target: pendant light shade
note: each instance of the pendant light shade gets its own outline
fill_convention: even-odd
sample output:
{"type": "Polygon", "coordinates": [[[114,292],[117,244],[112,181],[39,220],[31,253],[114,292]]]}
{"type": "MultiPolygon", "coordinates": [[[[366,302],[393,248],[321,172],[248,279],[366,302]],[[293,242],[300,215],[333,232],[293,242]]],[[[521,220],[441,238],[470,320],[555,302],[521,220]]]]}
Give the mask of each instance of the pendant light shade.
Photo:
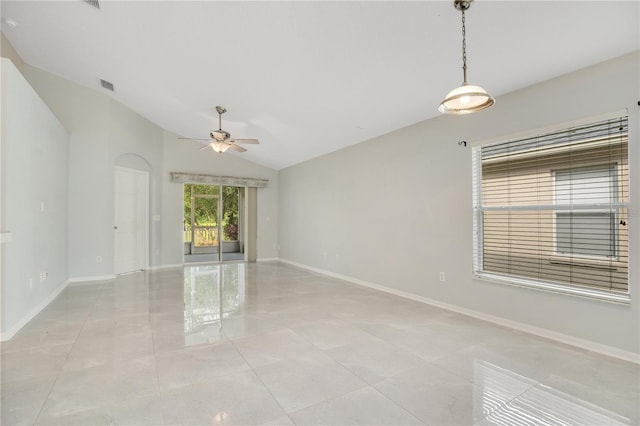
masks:
{"type": "Polygon", "coordinates": [[[449,92],[438,108],[439,112],[450,114],[467,114],[482,110],[490,107],[496,102],[484,89],[479,86],[467,84],[466,34],[466,30],[465,11],[470,7],[472,0],[454,0],[454,7],[462,12],[463,60],[463,82],[461,86],[456,88],[449,92]]]}
{"type": "Polygon", "coordinates": [[[437,109],[442,113],[459,114],[466,114],[482,110],[493,105],[495,101],[484,89],[478,86],[463,83],[463,85],[450,91],[437,109]]]}

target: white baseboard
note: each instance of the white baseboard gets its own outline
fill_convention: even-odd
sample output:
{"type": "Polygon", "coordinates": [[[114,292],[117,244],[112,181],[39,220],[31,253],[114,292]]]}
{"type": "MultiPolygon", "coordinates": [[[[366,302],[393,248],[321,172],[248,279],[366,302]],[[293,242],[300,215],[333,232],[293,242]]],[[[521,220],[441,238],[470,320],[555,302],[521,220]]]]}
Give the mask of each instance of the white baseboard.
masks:
{"type": "Polygon", "coordinates": [[[106,281],[111,280],[116,278],[116,275],[105,275],[103,276],[78,277],[73,277],[69,279],[69,283],[76,285],[79,283],[93,284],[98,281],[106,281]]]}
{"type": "Polygon", "coordinates": [[[23,327],[36,316],[50,303],[69,285],[69,281],[65,281],[42,301],[39,303],[24,316],[12,327],[8,330],[0,333],[0,341],[5,341],[9,340],[23,327]]]}
{"type": "Polygon", "coordinates": [[[565,334],[496,316],[482,312],[453,305],[432,299],[369,282],[352,277],[340,274],[292,261],[280,258],[279,261],[300,268],[374,289],[434,306],[517,330],[584,349],[630,362],[640,364],[640,354],[565,334]]]}
{"type": "Polygon", "coordinates": [[[256,262],[276,262],[280,260],[277,258],[258,258],[257,260],[256,258],[256,262]]]}
{"type": "Polygon", "coordinates": [[[183,263],[179,263],[181,264],[166,264],[155,266],[150,267],[146,270],[154,271],[166,269],[181,268],[186,265],[183,263]]]}

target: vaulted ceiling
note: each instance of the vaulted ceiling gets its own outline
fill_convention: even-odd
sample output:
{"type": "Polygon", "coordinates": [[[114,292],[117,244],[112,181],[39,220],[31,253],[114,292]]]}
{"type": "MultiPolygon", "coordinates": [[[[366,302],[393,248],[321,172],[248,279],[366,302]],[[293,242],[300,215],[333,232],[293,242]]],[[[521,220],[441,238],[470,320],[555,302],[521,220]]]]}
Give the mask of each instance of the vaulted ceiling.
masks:
{"type": "MultiPolygon", "coordinates": [[[[2,31],[26,63],[100,91],[99,78],[113,82],[116,91],[108,95],[165,129],[185,137],[206,138],[210,130],[217,128],[216,104],[227,108],[222,127],[238,138],[258,138],[261,143],[240,156],[277,170],[438,115],[437,106],[447,92],[461,83],[461,17],[451,1],[290,1],[286,2],[156,1],[101,1],[98,9],[82,1],[1,1],[2,31]]],[[[639,1],[502,1],[476,0],[467,14],[468,82],[482,86],[499,100],[502,94],[640,49],[639,1]]]]}

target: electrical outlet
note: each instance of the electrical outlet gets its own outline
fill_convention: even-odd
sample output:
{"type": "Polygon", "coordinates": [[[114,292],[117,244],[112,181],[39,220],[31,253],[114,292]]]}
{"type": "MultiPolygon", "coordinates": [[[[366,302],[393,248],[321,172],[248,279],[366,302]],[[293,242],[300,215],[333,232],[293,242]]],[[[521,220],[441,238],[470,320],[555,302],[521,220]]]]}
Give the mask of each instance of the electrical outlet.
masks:
{"type": "Polygon", "coordinates": [[[446,280],[445,272],[440,272],[439,275],[439,281],[441,282],[445,282],[446,280]]]}

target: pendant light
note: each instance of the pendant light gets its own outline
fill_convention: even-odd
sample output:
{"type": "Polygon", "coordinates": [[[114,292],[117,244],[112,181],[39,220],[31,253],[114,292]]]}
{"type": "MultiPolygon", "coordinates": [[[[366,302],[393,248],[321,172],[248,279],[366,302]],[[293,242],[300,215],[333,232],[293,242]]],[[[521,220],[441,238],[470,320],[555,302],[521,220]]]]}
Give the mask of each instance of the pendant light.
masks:
{"type": "Polygon", "coordinates": [[[452,90],[441,103],[438,109],[441,113],[452,114],[467,114],[482,110],[492,106],[496,102],[484,89],[478,86],[468,84],[467,79],[466,40],[465,11],[470,7],[473,0],[454,0],[454,7],[462,13],[462,31],[463,41],[462,45],[463,51],[463,82],[461,86],[452,90]]]}

